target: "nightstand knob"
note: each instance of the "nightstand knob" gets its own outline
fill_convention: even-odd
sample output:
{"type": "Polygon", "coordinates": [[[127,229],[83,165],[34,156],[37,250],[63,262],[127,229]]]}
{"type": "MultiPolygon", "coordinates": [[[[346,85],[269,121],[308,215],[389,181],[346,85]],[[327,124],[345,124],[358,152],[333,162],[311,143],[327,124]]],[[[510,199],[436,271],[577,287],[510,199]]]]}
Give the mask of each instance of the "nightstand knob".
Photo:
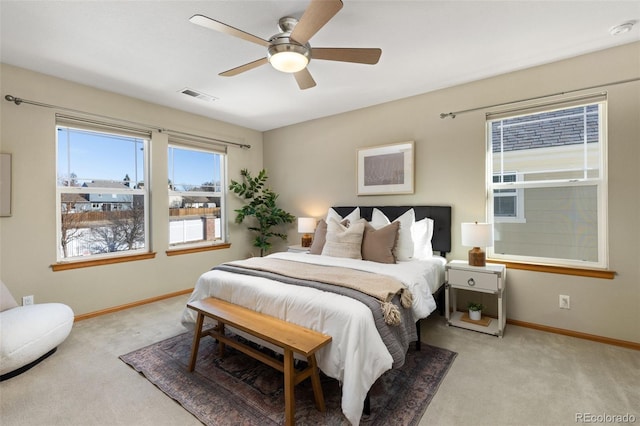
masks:
{"type": "Polygon", "coordinates": [[[475,286],[475,282],[473,278],[469,278],[467,282],[468,285],[472,287],[475,286]]]}

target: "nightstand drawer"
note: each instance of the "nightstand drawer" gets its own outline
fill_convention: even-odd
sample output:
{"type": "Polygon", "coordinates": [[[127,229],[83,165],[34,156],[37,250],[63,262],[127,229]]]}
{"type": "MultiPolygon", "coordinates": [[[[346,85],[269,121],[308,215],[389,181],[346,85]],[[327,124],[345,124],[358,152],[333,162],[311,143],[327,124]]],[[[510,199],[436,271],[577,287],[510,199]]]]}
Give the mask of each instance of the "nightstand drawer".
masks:
{"type": "Polygon", "coordinates": [[[458,269],[448,269],[448,284],[459,288],[480,289],[498,292],[498,274],[478,272],[458,269]]]}

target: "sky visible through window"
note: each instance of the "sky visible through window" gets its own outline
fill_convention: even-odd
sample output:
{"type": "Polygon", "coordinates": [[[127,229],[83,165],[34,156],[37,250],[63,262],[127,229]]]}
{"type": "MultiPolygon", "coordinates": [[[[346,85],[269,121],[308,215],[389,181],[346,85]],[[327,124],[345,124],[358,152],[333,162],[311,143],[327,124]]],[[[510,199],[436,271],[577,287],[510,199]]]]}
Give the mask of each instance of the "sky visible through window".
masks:
{"type": "MultiPolygon", "coordinates": [[[[123,181],[128,175],[132,184],[144,182],[144,140],[139,138],[63,127],[58,127],[58,147],[57,158],[59,182],[67,181],[70,175],[74,176],[78,185],[88,182],[101,180],[116,181],[123,181]]],[[[175,176],[176,183],[198,186],[206,182],[216,182],[220,180],[220,163],[218,155],[202,151],[180,150],[174,149],[173,168],[168,177],[175,176]]]]}
{"type": "Polygon", "coordinates": [[[170,146],[168,158],[169,174],[169,179],[176,190],[188,190],[194,187],[198,187],[205,183],[218,183],[220,180],[220,156],[214,153],[198,150],[186,149],[170,146]]]}

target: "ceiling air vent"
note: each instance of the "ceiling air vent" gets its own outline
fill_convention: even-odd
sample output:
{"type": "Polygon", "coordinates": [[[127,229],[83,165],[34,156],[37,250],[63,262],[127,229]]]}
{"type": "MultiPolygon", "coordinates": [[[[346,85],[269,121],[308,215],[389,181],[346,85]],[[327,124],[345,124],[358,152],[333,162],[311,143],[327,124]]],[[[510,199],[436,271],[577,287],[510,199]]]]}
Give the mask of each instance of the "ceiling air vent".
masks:
{"type": "Polygon", "coordinates": [[[205,94],[189,88],[185,88],[180,91],[180,93],[205,101],[210,102],[212,102],[219,99],[215,97],[210,95],[205,94]]]}

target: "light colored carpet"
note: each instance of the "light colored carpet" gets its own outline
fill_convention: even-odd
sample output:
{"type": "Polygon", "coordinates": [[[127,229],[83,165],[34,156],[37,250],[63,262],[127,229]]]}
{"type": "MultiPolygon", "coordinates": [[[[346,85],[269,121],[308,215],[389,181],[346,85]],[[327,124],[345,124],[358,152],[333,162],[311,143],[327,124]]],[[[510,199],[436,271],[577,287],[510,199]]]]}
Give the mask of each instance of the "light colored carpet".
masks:
{"type": "MultiPolygon", "coordinates": [[[[443,318],[435,315],[422,323],[423,341],[458,353],[456,360],[422,418],[421,425],[575,425],[577,413],[619,415],[630,413],[640,424],[640,352],[508,325],[503,339],[466,330],[447,327],[443,318]]],[[[130,425],[179,426],[202,425],[198,420],[120,360],[118,356],[185,331],[178,321],[188,296],[174,298],[76,323],[70,335],[54,355],[24,374],[0,383],[0,422],[3,426],[32,425],[130,425]]]]}

